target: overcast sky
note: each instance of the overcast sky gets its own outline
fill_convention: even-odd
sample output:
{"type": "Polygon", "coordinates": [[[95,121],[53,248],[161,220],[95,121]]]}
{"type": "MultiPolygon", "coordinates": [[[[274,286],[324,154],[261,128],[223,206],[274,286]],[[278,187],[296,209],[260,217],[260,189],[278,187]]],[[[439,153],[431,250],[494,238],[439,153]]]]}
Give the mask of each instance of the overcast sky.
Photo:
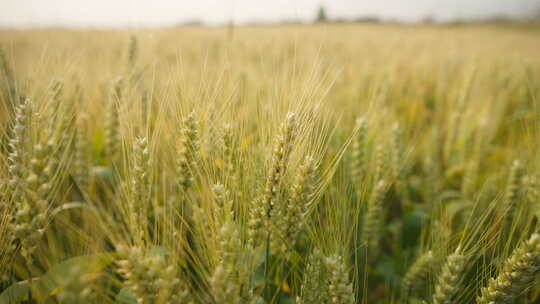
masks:
{"type": "Polygon", "coordinates": [[[233,21],[238,24],[254,21],[268,22],[295,19],[308,21],[313,19],[320,4],[326,6],[329,17],[343,17],[376,16],[411,21],[419,20],[429,15],[441,20],[457,18],[473,18],[500,15],[515,17],[524,15],[540,10],[540,0],[382,0],[376,1],[360,0],[158,0],[0,0],[0,27],[55,26],[102,27],[117,26],[153,26],[172,25],[191,20],[198,20],[211,24],[218,24],[233,21]]]}

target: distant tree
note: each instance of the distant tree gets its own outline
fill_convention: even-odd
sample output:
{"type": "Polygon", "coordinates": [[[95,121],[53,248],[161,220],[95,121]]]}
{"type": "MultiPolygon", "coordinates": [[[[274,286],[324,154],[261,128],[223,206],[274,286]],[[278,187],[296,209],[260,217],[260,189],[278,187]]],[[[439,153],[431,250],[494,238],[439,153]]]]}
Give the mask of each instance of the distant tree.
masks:
{"type": "Polygon", "coordinates": [[[195,19],[191,19],[193,20],[187,20],[181,23],[181,25],[186,26],[200,26],[204,25],[202,21],[195,19]]]}
{"type": "Polygon", "coordinates": [[[327,17],[326,10],[324,7],[325,6],[320,6],[318,10],[316,21],[317,22],[325,22],[327,21],[327,17]]]}
{"type": "Polygon", "coordinates": [[[435,18],[431,15],[426,15],[421,21],[422,24],[434,24],[435,22],[435,18]]]}
{"type": "Polygon", "coordinates": [[[374,16],[361,16],[354,19],[353,22],[360,23],[381,23],[382,21],[378,17],[374,16]]]}

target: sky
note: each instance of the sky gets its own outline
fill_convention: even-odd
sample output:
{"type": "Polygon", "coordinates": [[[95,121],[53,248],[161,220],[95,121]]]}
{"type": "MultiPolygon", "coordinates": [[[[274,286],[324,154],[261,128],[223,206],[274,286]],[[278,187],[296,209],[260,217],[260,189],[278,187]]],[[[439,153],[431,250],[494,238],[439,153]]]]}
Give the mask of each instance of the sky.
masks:
{"type": "Polygon", "coordinates": [[[371,0],[0,0],[0,27],[42,27],[55,26],[78,27],[111,27],[168,26],[195,20],[214,25],[232,22],[239,24],[254,22],[276,22],[295,19],[303,21],[313,20],[320,5],[324,6],[330,18],[352,18],[362,16],[377,16],[381,18],[412,22],[431,16],[438,20],[482,18],[498,15],[517,17],[529,15],[533,12],[540,12],[540,0],[381,0],[375,1],[371,0]]]}

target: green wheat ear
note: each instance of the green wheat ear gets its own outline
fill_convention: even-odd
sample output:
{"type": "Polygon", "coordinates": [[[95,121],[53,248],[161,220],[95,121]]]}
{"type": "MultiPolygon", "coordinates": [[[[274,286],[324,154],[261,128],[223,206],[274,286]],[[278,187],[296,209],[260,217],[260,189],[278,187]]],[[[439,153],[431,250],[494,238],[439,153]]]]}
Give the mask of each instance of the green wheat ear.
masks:
{"type": "Polygon", "coordinates": [[[423,254],[411,265],[409,269],[404,276],[402,280],[401,289],[401,297],[403,301],[407,301],[410,295],[416,291],[418,287],[422,285],[433,266],[434,260],[435,262],[435,257],[432,251],[428,251],[423,254]]]}
{"type": "Polygon", "coordinates": [[[4,47],[0,45],[0,77],[2,85],[0,85],[0,89],[5,90],[5,96],[6,100],[10,100],[12,105],[16,105],[15,101],[17,100],[17,89],[15,80],[14,75],[8,60],[4,47]]]}
{"type": "Polygon", "coordinates": [[[481,289],[481,294],[477,300],[477,304],[510,304],[522,296],[525,290],[530,287],[535,277],[539,273],[540,267],[540,234],[534,233],[531,237],[520,245],[504,263],[501,269],[496,277],[490,279],[487,286],[481,289]]]}
{"type": "Polygon", "coordinates": [[[386,153],[385,148],[382,144],[378,144],[375,148],[374,157],[374,167],[373,180],[376,182],[382,179],[384,179],[386,171],[387,166],[385,162],[387,161],[386,158],[386,153]]]}
{"type": "Polygon", "coordinates": [[[366,142],[367,133],[368,129],[366,120],[363,116],[356,119],[356,127],[358,131],[357,135],[353,139],[352,145],[351,160],[351,178],[356,188],[360,187],[363,175],[365,173],[367,162],[366,149],[367,151],[366,142]]]}
{"type": "Polygon", "coordinates": [[[391,143],[391,167],[392,177],[395,183],[400,183],[402,178],[403,178],[404,172],[403,155],[404,151],[402,142],[403,138],[403,131],[399,123],[396,122],[392,128],[391,143]]]}
{"type": "Polygon", "coordinates": [[[455,303],[455,298],[458,294],[463,273],[465,268],[466,260],[465,256],[460,251],[459,247],[455,252],[448,256],[446,262],[443,267],[442,271],[439,275],[437,284],[435,287],[435,293],[433,297],[433,304],[450,304],[455,303]]]}
{"type": "Polygon", "coordinates": [[[284,256],[292,250],[305,223],[304,222],[308,206],[314,193],[316,180],[316,166],[315,161],[311,156],[307,156],[298,170],[291,188],[289,196],[286,203],[275,206],[272,216],[273,234],[272,244],[271,248],[277,251],[280,255],[284,256]]]}
{"type": "Polygon", "coordinates": [[[355,302],[354,291],[353,293],[352,285],[348,278],[348,273],[345,268],[344,262],[342,257],[338,255],[332,255],[324,260],[325,267],[327,268],[328,274],[328,293],[329,297],[328,301],[333,304],[354,304],[355,302]]]}
{"type": "Polygon", "coordinates": [[[50,208],[48,199],[48,195],[54,182],[47,177],[44,172],[47,165],[47,157],[51,152],[46,146],[38,144],[33,147],[33,155],[29,163],[28,173],[24,181],[23,190],[16,204],[12,222],[12,231],[21,244],[21,253],[28,265],[32,265],[34,261],[33,255],[49,223],[50,208]]]}
{"type": "Polygon", "coordinates": [[[521,190],[523,171],[522,165],[519,160],[515,160],[512,165],[508,179],[505,191],[504,198],[504,205],[506,209],[504,218],[504,222],[506,230],[510,229],[512,222],[514,219],[516,214],[519,197],[521,190]]]}
{"type": "Polygon", "coordinates": [[[31,114],[31,105],[28,100],[24,100],[16,107],[15,114],[15,119],[10,140],[8,145],[10,150],[7,161],[8,161],[8,172],[10,176],[10,185],[15,195],[20,190],[19,187],[24,178],[27,169],[26,164],[28,148],[27,146],[28,138],[27,136],[30,123],[29,122],[31,114]]]}
{"type": "Polygon", "coordinates": [[[367,248],[370,258],[374,258],[378,255],[379,247],[379,243],[382,236],[385,214],[384,209],[384,199],[387,188],[386,182],[384,180],[380,180],[375,186],[372,191],[370,199],[369,199],[366,213],[364,217],[363,228],[363,240],[367,248]]]}
{"type": "Polygon", "coordinates": [[[218,262],[213,272],[210,282],[213,297],[216,303],[221,303],[242,304],[245,299],[250,297],[250,292],[247,292],[241,287],[249,281],[249,277],[243,277],[244,272],[240,270],[246,262],[242,260],[242,256],[239,252],[242,248],[240,237],[237,227],[233,222],[227,222],[221,228],[219,232],[218,253],[218,262]]]}
{"type": "Polygon", "coordinates": [[[45,169],[47,165],[47,158],[50,152],[45,145],[37,145],[30,151],[28,144],[30,120],[32,113],[32,105],[28,100],[24,100],[16,108],[15,122],[12,131],[12,136],[9,142],[10,152],[8,156],[8,160],[11,191],[12,200],[14,204],[8,225],[8,229],[12,239],[20,242],[21,252],[28,265],[33,265],[33,254],[37,247],[39,241],[43,235],[48,221],[48,209],[47,196],[52,182],[45,177],[45,169]]]}
{"type": "Polygon", "coordinates": [[[108,101],[107,107],[108,106],[106,119],[105,130],[105,150],[110,160],[111,164],[116,164],[121,153],[121,145],[120,122],[119,112],[118,108],[121,103],[123,97],[122,93],[123,87],[123,81],[121,78],[117,78],[113,84],[112,92],[108,101]]]}
{"type": "Polygon", "coordinates": [[[133,36],[130,36],[127,53],[127,64],[128,70],[132,70],[134,69],[137,62],[139,49],[138,48],[138,42],[136,36],[132,35],[133,36]]]}
{"type": "Polygon", "coordinates": [[[328,297],[328,287],[325,283],[327,273],[323,264],[324,257],[319,250],[315,249],[309,256],[306,265],[303,275],[303,279],[300,292],[300,295],[297,299],[297,303],[301,304],[316,303],[323,303],[328,297]]]}
{"type": "Polygon", "coordinates": [[[271,218],[276,211],[274,209],[284,202],[279,201],[279,197],[281,190],[281,184],[288,166],[289,159],[298,131],[298,123],[295,113],[289,112],[281,126],[280,131],[276,139],[271,158],[271,163],[262,194],[251,202],[248,226],[249,226],[249,232],[248,244],[253,248],[257,246],[260,241],[266,239],[266,235],[270,232],[271,222],[271,218]]]}
{"type": "Polygon", "coordinates": [[[176,183],[180,193],[184,193],[192,186],[194,179],[194,171],[197,165],[197,160],[199,148],[199,138],[198,123],[192,111],[184,120],[180,136],[180,140],[177,157],[177,172],[176,183]]]}
{"type": "Polygon", "coordinates": [[[166,257],[155,252],[148,252],[138,247],[130,247],[120,246],[118,249],[118,254],[120,258],[116,263],[118,273],[125,279],[124,284],[135,296],[137,303],[147,303],[166,304],[170,303],[177,304],[192,303],[193,299],[190,290],[185,283],[179,277],[179,273],[176,268],[167,261],[166,257]]]}
{"type": "Polygon", "coordinates": [[[223,127],[222,150],[222,155],[224,163],[224,178],[233,190],[237,187],[237,170],[235,162],[236,160],[236,148],[234,144],[234,136],[232,126],[229,124],[225,124],[223,127]]]}
{"type": "Polygon", "coordinates": [[[92,161],[90,153],[91,144],[89,139],[89,135],[85,131],[83,120],[81,118],[76,125],[76,131],[74,149],[74,155],[73,174],[78,185],[81,190],[85,192],[89,191],[88,187],[90,183],[90,172],[92,161]]]}
{"type": "Polygon", "coordinates": [[[131,189],[129,203],[130,229],[140,242],[145,238],[147,223],[150,207],[150,201],[152,190],[152,183],[150,175],[152,163],[147,138],[145,137],[137,137],[133,145],[133,172],[131,178],[131,189]]]}

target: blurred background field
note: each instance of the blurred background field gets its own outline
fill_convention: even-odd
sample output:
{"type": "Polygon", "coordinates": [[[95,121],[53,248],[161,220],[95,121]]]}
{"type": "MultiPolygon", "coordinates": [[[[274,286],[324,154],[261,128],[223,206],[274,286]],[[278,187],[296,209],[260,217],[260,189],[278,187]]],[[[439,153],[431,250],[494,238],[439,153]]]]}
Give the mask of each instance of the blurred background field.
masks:
{"type": "MultiPolygon", "coordinates": [[[[533,24],[430,25],[376,25],[334,24],[336,25],[235,27],[226,28],[186,27],[170,29],[119,31],[111,30],[57,30],[1,31],[0,40],[16,75],[21,77],[20,87],[28,86],[30,92],[46,89],[48,82],[44,78],[70,79],[75,83],[85,86],[84,98],[98,104],[103,101],[107,84],[126,69],[125,54],[131,34],[138,40],[138,57],[137,68],[144,72],[141,76],[152,85],[151,90],[160,93],[181,86],[190,94],[205,94],[201,87],[219,88],[220,94],[211,98],[229,98],[237,100],[250,96],[250,102],[242,105],[258,103],[269,99],[267,94],[273,83],[280,87],[292,85],[325,87],[329,89],[327,103],[340,107],[345,114],[359,114],[347,109],[371,102],[372,97],[384,98],[396,103],[419,102],[428,94],[435,94],[445,88],[463,84],[467,73],[474,73],[476,84],[471,93],[480,95],[484,98],[494,98],[498,91],[483,89],[499,81],[520,82],[529,69],[533,71],[538,67],[539,27],[533,24]],[[36,79],[42,79],[37,86],[36,79]]],[[[441,93],[443,100],[456,97],[441,93]]]]}

